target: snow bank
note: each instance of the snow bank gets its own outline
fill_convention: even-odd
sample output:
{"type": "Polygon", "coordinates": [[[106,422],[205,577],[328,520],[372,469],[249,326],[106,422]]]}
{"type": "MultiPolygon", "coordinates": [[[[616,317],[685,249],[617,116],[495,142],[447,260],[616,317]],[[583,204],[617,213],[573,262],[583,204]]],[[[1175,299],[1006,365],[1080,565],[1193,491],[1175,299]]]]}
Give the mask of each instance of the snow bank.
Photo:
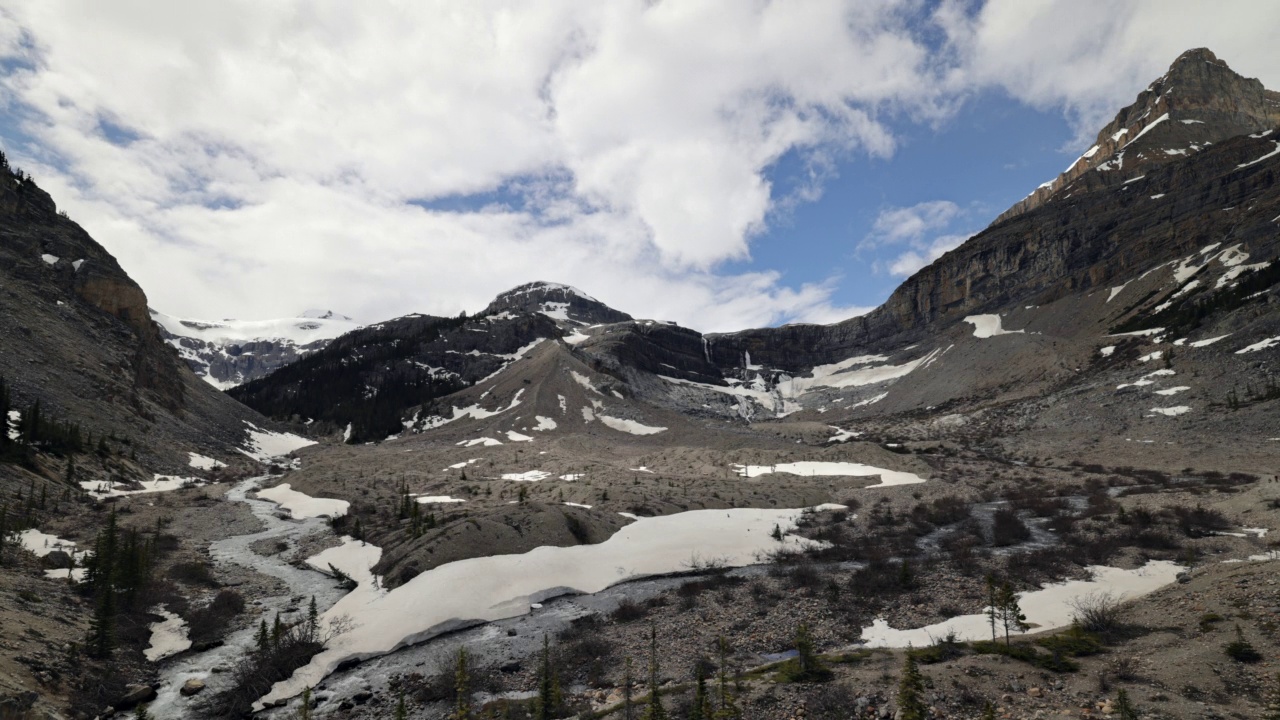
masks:
{"type": "Polygon", "coordinates": [[[522,473],[506,473],[500,477],[505,480],[520,482],[536,482],[551,477],[551,473],[539,470],[534,470],[522,473]]]}
{"type": "Polygon", "coordinates": [[[973,324],[975,329],[973,333],[974,337],[981,338],[988,338],[1000,335],[1009,334],[1023,334],[1024,330],[1015,330],[1011,331],[1002,329],[1002,322],[999,315],[989,314],[984,315],[967,316],[963,321],[973,324]]]}
{"type": "Polygon", "coordinates": [[[314,498],[304,493],[293,490],[288,482],[275,487],[257,490],[258,497],[268,500],[288,510],[293,518],[298,519],[313,517],[329,517],[334,518],[346,515],[349,508],[349,502],[344,500],[314,498]]]}
{"type": "Polygon", "coordinates": [[[201,470],[210,470],[220,467],[226,467],[226,463],[193,452],[189,452],[189,463],[190,467],[201,470]]]}
{"type": "Polygon", "coordinates": [[[1166,416],[1176,416],[1184,414],[1192,409],[1188,406],[1172,406],[1174,407],[1156,408],[1152,408],[1151,412],[1166,416]]]}
{"type": "Polygon", "coordinates": [[[423,504],[442,504],[463,503],[467,500],[450,497],[452,496],[420,496],[416,497],[416,502],[423,504]]]}
{"type": "Polygon", "coordinates": [[[890,470],[862,464],[848,462],[801,461],[791,463],[757,466],[732,465],[740,476],[751,478],[774,473],[785,473],[806,476],[852,476],[857,477],[880,476],[881,480],[878,484],[866,486],[868,488],[924,483],[928,480],[910,472],[890,470]]]}
{"type": "MultiPolygon", "coordinates": [[[[1064,627],[1070,624],[1076,612],[1072,603],[1105,593],[1119,600],[1132,599],[1149,593],[1173,582],[1184,567],[1169,561],[1153,561],[1133,571],[1101,566],[1089,566],[1092,578],[1086,581],[1075,580],[1062,583],[1046,585],[1040,590],[1019,594],[1019,604],[1033,630],[1040,631],[1064,627]]],[[[906,630],[895,630],[879,618],[869,627],[863,628],[861,637],[867,647],[901,648],[910,645],[918,648],[932,645],[933,641],[954,632],[959,641],[975,641],[991,638],[989,621],[985,613],[959,616],[929,626],[906,630]]]]}
{"type": "Polygon", "coordinates": [[[1280,336],[1275,336],[1261,341],[1236,351],[1236,354],[1242,354],[1254,352],[1267,349],[1280,343],[1280,336]]]}
{"type": "Polygon", "coordinates": [[[169,476],[156,474],[153,480],[140,482],[141,488],[136,490],[126,489],[104,482],[81,481],[80,486],[91,496],[99,500],[109,497],[119,497],[171,491],[200,484],[201,480],[195,478],[176,476],[169,476]]]}
{"type": "Polygon", "coordinates": [[[61,550],[69,553],[74,551],[76,544],[53,535],[43,533],[33,529],[27,529],[18,534],[19,541],[23,548],[41,557],[45,556],[55,551],[61,550]]]}
{"type": "Polygon", "coordinates": [[[252,423],[244,421],[249,428],[248,432],[247,448],[238,449],[244,454],[260,462],[268,463],[274,458],[286,455],[303,447],[317,444],[316,442],[290,433],[279,433],[259,428],[252,423]]]}
{"type": "Polygon", "coordinates": [[[569,547],[540,547],[527,553],[467,559],[432,568],[391,591],[383,590],[369,570],[381,556],[378,548],[349,541],[308,560],[311,566],[324,569],[331,563],[360,584],[322,616],[325,624],[346,616],[356,629],[340,636],[289,679],[276,684],[260,704],[294,696],[307,687],[314,687],[346,659],[375,657],[475,621],[490,621],[527,614],[532,603],[569,591],[592,594],[625,580],[686,570],[695,563],[713,560],[727,567],[750,565],[777,549],[801,549],[810,542],[787,535],[781,543],[770,536],[775,526],[789,532],[803,511],[798,509],[732,509],[691,511],[660,517],[635,519],[603,543],[569,547]]]}
{"type": "Polygon", "coordinates": [[[667,427],[647,426],[635,421],[601,414],[598,416],[602,423],[615,430],[635,435],[653,435],[667,430],[667,427]]]}
{"type": "Polygon", "coordinates": [[[186,650],[191,647],[192,643],[187,634],[187,624],[183,618],[168,611],[162,605],[152,608],[151,612],[160,615],[164,620],[150,625],[151,634],[149,647],[143,652],[148,661],[154,662],[186,650]]]}

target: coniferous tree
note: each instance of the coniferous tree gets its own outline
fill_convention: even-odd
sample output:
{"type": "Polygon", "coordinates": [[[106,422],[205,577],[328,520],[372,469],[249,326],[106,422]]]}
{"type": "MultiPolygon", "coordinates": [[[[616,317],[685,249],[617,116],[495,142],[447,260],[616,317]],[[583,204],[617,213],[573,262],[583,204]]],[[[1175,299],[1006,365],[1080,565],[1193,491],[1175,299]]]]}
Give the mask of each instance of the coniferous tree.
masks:
{"type": "Polygon", "coordinates": [[[720,706],[715,713],[716,720],[737,720],[741,717],[741,713],[729,688],[728,677],[728,643],[724,636],[718,636],[717,645],[719,665],[718,670],[719,702],[720,706]]]}
{"type": "Polygon", "coordinates": [[[539,689],[535,704],[535,720],[551,720],[555,717],[562,703],[562,698],[558,680],[551,659],[548,637],[544,635],[544,642],[539,664],[539,689]]]}
{"type": "Polygon", "coordinates": [[[927,708],[924,703],[924,682],[915,659],[909,649],[906,657],[897,695],[898,713],[896,717],[900,720],[925,720],[927,716],[927,708]]]}
{"type": "Polygon", "coordinates": [[[399,690],[397,704],[395,712],[395,720],[408,720],[408,716],[404,690],[403,688],[399,690]]]}
{"type": "Polygon", "coordinates": [[[255,639],[255,643],[258,653],[263,654],[267,653],[270,648],[270,635],[266,624],[265,619],[260,619],[260,624],[255,639]]]}
{"type": "Polygon", "coordinates": [[[630,657],[626,657],[624,667],[624,675],[622,692],[623,696],[623,714],[624,720],[634,720],[634,708],[633,704],[634,682],[632,671],[632,661],[630,657]]]}
{"type": "Polygon", "coordinates": [[[312,716],[311,709],[312,702],[311,700],[312,692],[310,686],[304,689],[300,699],[301,701],[299,709],[295,717],[299,720],[311,720],[312,716]]]}
{"type": "Polygon", "coordinates": [[[1280,720],[1280,672],[1274,676],[1275,683],[1271,690],[1271,701],[1268,705],[1264,716],[1264,720],[1280,720]]]}
{"type": "Polygon", "coordinates": [[[643,720],[666,720],[667,716],[665,708],[662,703],[661,696],[659,675],[660,671],[657,651],[656,634],[656,626],[651,624],[650,660],[649,667],[649,696],[643,720]]]}
{"type": "Polygon", "coordinates": [[[696,669],[695,690],[693,702],[689,716],[689,720],[712,720],[714,713],[707,691],[706,672],[700,664],[696,669]]]}
{"type": "Polygon", "coordinates": [[[1017,595],[1010,582],[1004,581],[997,592],[998,615],[1006,637],[1006,647],[1011,643],[1010,634],[1013,629],[1022,632],[1029,627],[1026,622],[1026,617],[1021,611],[1017,595]]]}
{"type": "Polygon", "coordinates": [[[308,640],[312,642],[316,641],[318,637],[318,610],[316,600],[314,595],[312,595],[309,603],[307,624],[308,640]]]}
{"type": "Polygon", "coordinates": [[[472,716],[472,709],[470,695],[470,682],[468,662],[468,656],[465,648],[459,648],[456,662],[455,681],[456,702],[454,714],[451,716],[451,720],[470,720],[472,716]]]}
{"type": "Polygon", "coordinates": [[[135,711],[134,720],[153,720],[153,716],[149,712],[145,703],[138,705],[135,711]]]}
{"type": "Polygon", "coordinates": [[[988,700],[984,705],[982,720],[996,720],[996,715],[995,706],[988,700]]]}
{"type": "Polygon", "coordinates": [[[997,635],[998,604],[997,599],[997,585],[993,575],[988,574],[985,579],[988,598],[988,604],[986,612],[992,635],[992,642],[995,642],[997,635]]]}
{"type": "Polygon", "coordinates": [[[1138,720],[1139,716],[1137,709],[1129,698],[1126,689],[1120,689],[1117,694],[1115,705],[1115,711],[1120,720],[1138,720]]]}

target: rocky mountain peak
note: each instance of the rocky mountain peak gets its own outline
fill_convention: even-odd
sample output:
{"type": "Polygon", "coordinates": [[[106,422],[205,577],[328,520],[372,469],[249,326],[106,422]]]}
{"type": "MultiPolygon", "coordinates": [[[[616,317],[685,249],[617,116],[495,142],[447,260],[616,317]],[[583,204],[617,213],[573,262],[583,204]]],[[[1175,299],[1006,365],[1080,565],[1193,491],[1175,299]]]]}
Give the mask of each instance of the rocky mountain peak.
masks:
{"type": "Polygon", "coordinates": [[[1077,181],[1090,172],[1097,171],[1090,183],[1110,187],[1143,175],[1149,167],[1177,161],[1228,138],[1275,129],[1280,123],[1280,94],[1266,89],[1258,79],[1240,76],[1206,47],[1185,51],[1171,65],[1167,72],[1138,94],[1135,102],[1119,111],[1113,120],[1101,129],[1095,141],[1064,173],[1039,187],[996,219],[997,223],[1033,209],[1059,197],[1070,196],[1074,190],[1081,190],[1077,181]]]}
{"type": "Polygon", "coordinates": [[[353,322],[352,318],[335,312],[331,310],[319,309],[308,309],[300,313],[298,317],[302,318],[326,320],[335,320],[347,322],[353,322]]]}
{"type": "Polygon", "coordinates": [[[499,294],[482,313],[487,315],[508,312],[538,312],[562,323],[589,325],[629,321],[633,319],[630,315],[614,309],[576,288],[562,284],[540,281],[525,284],[499,294]]]}

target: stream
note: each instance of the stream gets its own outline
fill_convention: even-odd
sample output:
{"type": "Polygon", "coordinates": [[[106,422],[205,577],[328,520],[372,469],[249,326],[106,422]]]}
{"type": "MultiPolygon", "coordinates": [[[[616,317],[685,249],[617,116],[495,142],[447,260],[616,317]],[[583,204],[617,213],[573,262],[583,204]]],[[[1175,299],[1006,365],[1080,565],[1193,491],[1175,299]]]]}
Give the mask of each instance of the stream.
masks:
{"type": "MultiPolygon", "coordinates": [[[[265,528],[253,534],[232,536],[210,544],[210,556],[216,564],[232,563],[279,580],[289,589],[287,594],[262,598],[254,608],[264,617],[303,609],[312,595],[320,607],[330,607],[344,594],[331,578],[313,570],[298,568],[281,560],[289,551],[266,557],[255,553],[250,545],[261,540],[274,540],[287,543],[293,550],[298,539],[313,533],[329,531],[324,517],[300,520],[278,518],[279,507],[273,503],[248,497],[268,476],[246,479],[227,492],[226,501],[246,503],[265,528]]],[[[197,678],[208,684],[202,695],[214,693],[221,689],[220,679],[230,677],[230,670],[255,643],[256,622],[228,635],[223,645],[203,652],[183,654],[168,661],[161,667],[159,695],[147,709],[158,720],[185,718],[194,715],[187,706],[202,702],[202,696],[182,697],[179,691],[188,679],[197,678]]]]}

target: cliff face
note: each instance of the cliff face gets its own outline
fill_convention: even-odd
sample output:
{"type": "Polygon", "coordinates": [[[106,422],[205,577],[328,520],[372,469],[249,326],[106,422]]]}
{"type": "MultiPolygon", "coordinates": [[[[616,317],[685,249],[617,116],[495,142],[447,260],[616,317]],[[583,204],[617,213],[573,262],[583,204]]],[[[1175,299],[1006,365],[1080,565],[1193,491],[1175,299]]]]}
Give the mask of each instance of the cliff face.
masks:
{"type": "Polygon", "coordinates": [[[1140,93],[1133,104],[1123,109],[1098,134],[1095,143],[1062,174],[1041,186],[996,219],[998,223],[1080,190],[1075,181],[1098,169],[1098,179],[1112,186],[1141,175],[1152,166],[1175,162],[1228,138],[1267,131],[1280,126],[1280,94],[1266,89],[1258,79],[1241,77],[1207,49],[1201,48],[1188,51],[1175,60],[1168,72],[1140,93]]]}
{"type": "Polygon", "coordinates": [[[123,324],[134,335],[131,342],[133,391],[147,394],[147,399],[172,411],[184,406],[184,389],[174,353],[164,346],[148,314],[146,294],[123,270],[116,260],[75,223],[57,211],[53,200],[30,179],[6,170],[0,173],[0,222],[4,225],[2,254],[11,273],[26,280],[55,286],[123,324]]]}
{"type": "Polygon", "coordinates": [[[20,407],[38,400],[50,417],[77,423],[95,434],[131,438],[144,466],[173,471],[187,464],[182,448],[204,448],[218,452],[241,442],[245,418],[260,423],[264,419],[199,382],[164,342],[148,313],[146,295],[110,254],[71,219],[59,213],[51,197],[25,175],[4,164],[0,171],[0,373],[8,382],[20,407]]]}

